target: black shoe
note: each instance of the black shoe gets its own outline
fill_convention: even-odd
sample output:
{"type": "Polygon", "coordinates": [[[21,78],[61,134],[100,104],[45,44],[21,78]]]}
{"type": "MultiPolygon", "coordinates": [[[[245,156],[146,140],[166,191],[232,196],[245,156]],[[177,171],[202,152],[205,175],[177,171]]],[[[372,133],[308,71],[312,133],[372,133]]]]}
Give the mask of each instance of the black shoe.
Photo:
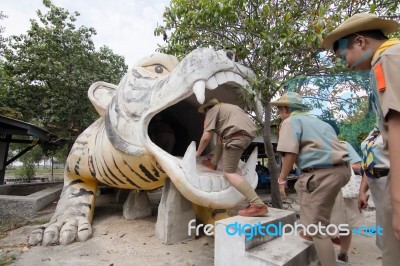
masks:
{"type": "Polygon", "coordinates": [[[342,253],[338,254],[338,259],[339,261],[348,262],[348,256],[346,254],[342,253]]]}

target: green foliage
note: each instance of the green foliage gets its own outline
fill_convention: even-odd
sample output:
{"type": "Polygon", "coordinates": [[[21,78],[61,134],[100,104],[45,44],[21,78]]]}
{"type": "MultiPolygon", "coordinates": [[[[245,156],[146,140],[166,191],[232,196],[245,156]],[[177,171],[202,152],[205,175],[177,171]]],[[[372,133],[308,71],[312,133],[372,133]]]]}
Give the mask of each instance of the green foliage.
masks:
{"type": "Polygon", "coordinates": [[[343,123],[339,126],[340,130],[340,136],[345,140],[350,143],[360,156],[362,154],[360,146],[362,142],[368,134],[373,128],[376,123],[376,118],[374,113],[370,113],[363,119],[357,120],[354,122],[348,121],[347,123],[343,123]]]}
{"type": "Polygon", "coordinates": [[[254,0],[220,0],[216,1],[198,0],[172,0],[164,13],[164,24],[159,26],[155,30],[155,35],[162,35],[167,41],[166,45],[159,48],[160,51],[174,54],[181,58],[194,49],[201,46],[205,47],[222,48],[230,49],[236,52],[236,57],[242,64],[251,68],[256,74],[259,81],[257,85],[262,94],[264,101],[268,102],[289,78],[301,75],[305,76],[323,72],[331,72],[332,67],[322,62],[318,55],[321,49],[320,44],[325,34],[330,31],[341,21],[351,15],[358,12],[366,12],[372,8],[379,14],[393,14],[398,6],[391,1],[374,1],[371,5],[361,1],[343,1],[339,3],[335,1],[304,1],[292,0],[278,1],[270,0],[266,1],[254,0]]]}
{"type": "MultiPolygon", "coordinates": [[[[333,64],[320,56],[321,48],[321,42],[324,36],[346,18],[358,12],[368,12],[371,8],[378,14],[390,15],[394,13],[399,5],[398,1],[382,0],[374,0],[371,5],[365,1],[301,0],[218,0],[213,1],[203,0],[171,0],[170,4],[165,10],[163,24],[158,26],[154,31],[155,35],[163,37],[167,45],[159,47],[159,51],[176,55],[181,58],[198,47],[211,47],[217,49],[225,48],[234,51],[239,62],[253,70],[256,75],[256,80],[252,85],[261,99],[264,107],[264,113],[256,115],[255,119],[259,122],[264,133],[265,139],[270,139],[270,132],[272,113],[270,102],[277,92],[281,92],[287,80],[297,77],[342,71],[344,68],[333,68],[333,64]]],[[[267,153],[270,162],[275,161],[271,143],[265,143],[267,153]]],[[[248,106],[252,105],[254,95],[243,95],[244,101],[248,106]]],[[[277,178],[277,168],[270,164],[274,169],[270,169],[272,180],[277,178]]],[[[319,91],[314,91],[311,96],[317,96],[319,91]]]]}
{"type": "Polygon", "coordinates": [[[34,163],[31,157],[25,157],[20,160],[22,161],[23,165],[17,169],[15,173],[17,177],[18,177],[27,182],[28,182],[35,176],[35,172],[34,163]]]}
{"type": "Polygon", "coordinates": [[[59,137],[67,140],[70,146],[79,134],[98,117],[87,96],[87,91],[91,84],[100,80],[116,84],[127,70],[124,58],[115,54],[107,47],[101,47],[99,51],[96,50],[91,37],[96,34],[95,29],[82,26],[78,28],[75,24],[79,13],[71,13],[64,9],[53,5],[50,0],[44,0],[43,4],[47,9],[47,13],[37,10],[38,20],[30,19],[31,26],[27,33],[19,36],[11,36],[8,47],[4,51],[5,61],[1,72],[2,78],[0,82],[0,103],[21,113],[24,121],[28,121],[42,127],[54,133],[59,137]]]}
{"type": "MultiPolygon", "coordinates": [[[[5,47],[5,44],[7,40],[2,34],[3,34],[5,28],[0,25],[0,56],[2,55],[4,47],[5,47]]],[[[8,17],[2,12],[4,11],[0,11],[0,21],[6,18],[8,17]]]]}
{"type": "Polygon", "coordinates": [[[311,113],[318,116],[322,119],[328,119],[340,121],[348,119],[363,119],[367,113],[368,109],[368,95],[371,93],[369,84],[370,80],[369,71],[361,71],[357,72],[352,72],[328,74],[321,75],[303,76],[288,80],[286,88],[289,91],[294,91],[303,96],[305,103],[311,107],[311,113]]]}
{"type": "Polygon", "coordinates": [[[54,154],[54,156],[57,162],[64,163],[65,163],[68,156],[68,153],[69,151],[65,145],[62,149],[58,149],[54,154]]]}

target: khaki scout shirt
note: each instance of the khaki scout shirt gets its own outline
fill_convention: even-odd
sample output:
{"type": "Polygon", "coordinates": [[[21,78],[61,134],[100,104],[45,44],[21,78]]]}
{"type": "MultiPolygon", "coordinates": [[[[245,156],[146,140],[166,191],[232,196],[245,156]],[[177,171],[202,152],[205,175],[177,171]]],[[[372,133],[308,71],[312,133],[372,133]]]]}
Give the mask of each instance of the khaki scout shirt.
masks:
{"type": "Polygon", "coordinates": [[[224,138],[232,134],[237,132],[242,131],[246,132],[249,136],[253,138],[255,137],[256,127],[254,123],[247,113],[246,113],[239,107],[235,105],[225,103],[221,103],[216,105],[208,111],[205,120],[204,127],[204,131],[213,131],[220,137],[224,138]]]}
{"type": "Polygon", "coordinates": [[[345,145],[339,141],[333,128],[328,124],[310,115],[304,114],[298,114],[285,119],[282,124],[280,130],[277,151],[294,153],[298,155],[297,165],[302,169],[307,168],[332,168],[334,164],[342,163],[350,160],[348,151],[345,145]]]}
{"type": "Polygon", "coordinates": [[[375,98],[375,102],[378,106],[376,111],[379,119],[381,133],[384,141],[384,151],[388,150],[387,140],[388,136],[388,126],[387,115],[391,109],[400,113],[400,44],[396,44],[386,49],[376,58],[371,63],[371,86],[373,89],[373,93],[375,98]],[[379,102],[376,101],[379,98],[379,102]]]}

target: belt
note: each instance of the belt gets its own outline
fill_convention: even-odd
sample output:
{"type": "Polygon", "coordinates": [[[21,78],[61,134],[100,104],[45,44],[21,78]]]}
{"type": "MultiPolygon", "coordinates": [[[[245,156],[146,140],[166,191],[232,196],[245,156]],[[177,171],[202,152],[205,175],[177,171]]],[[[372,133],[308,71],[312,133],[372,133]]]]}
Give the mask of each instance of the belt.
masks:
{"type": "Polygon", "coordinates": [[[388,175],[389,173],[389,169],[381,168],[373,168],[373,172],[375,177],[378,178],[380,178],[388,175]]]}
{"type": "Polygon", "coordinates": [[[245,131],[240,131],[236,132],[224,137],[225,138],[222,138],[226,140],[231,138],[234,137],[246,136],[247,137],[252,138],[252,137],[248,135],[245,131]]]}
{"type": "Polygon", "coordinates": [[[314,167],[301,169],[302,172],[307,173],[313,172],[320,169],[327,169],[335,167],[343,166],[349,164],[346,162],[342,163],[339,163],[330,165],[330,167],[320,167],[316,166],[314,167]]]}

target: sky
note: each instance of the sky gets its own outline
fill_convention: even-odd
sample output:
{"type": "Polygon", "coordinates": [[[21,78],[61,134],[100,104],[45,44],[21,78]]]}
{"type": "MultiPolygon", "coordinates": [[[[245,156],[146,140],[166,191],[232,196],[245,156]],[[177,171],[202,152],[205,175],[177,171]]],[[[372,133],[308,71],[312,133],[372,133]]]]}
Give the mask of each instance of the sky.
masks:
{"type": "MultiPolygon", "coordinates": [[[[162,36],[154,36],[154,30],[158,25],[162,24],[162,15],[166,6],[169,5],[170,0],[52,0],[54,5],[65,8],[71,13],[78,11],[80,15],[75,23],[79,26],[93,27],[98,34],[92,37],[95,45],[97,49],[105,45],[109,47],[114,53],[125,57],[125,61],[129,68],[133,66],[138,60],[155,52],[158,44],[165,45],[162,36]]],[[[30,27],[30,19],[38,20],[36,13],[37,9],[46,10],[41,0],[0,0],[0,10],[9,17],[0,21],[1,25],[5,28],[4,36],[25,34],[30,27]]]]}

